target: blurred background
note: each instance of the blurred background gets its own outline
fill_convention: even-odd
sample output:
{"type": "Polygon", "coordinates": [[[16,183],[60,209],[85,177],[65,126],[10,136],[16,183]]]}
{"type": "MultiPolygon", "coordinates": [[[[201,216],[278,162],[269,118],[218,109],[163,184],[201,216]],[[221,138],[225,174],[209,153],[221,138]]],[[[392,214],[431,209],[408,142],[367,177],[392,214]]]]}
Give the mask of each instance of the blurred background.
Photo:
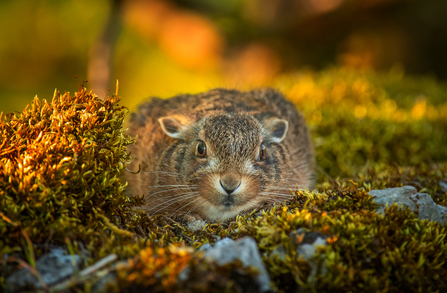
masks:
{"type": "Polygon", "coordinates": [[[373,70],[382,72],[397,71],[413,75],[423,75],[444,81],[447,77],[447,0],[422,1],[416,0],[147,0],[1,0],[0,5],[0,112],[20,111],[36,96],[51,100],[54,90],[74,92],[83,81],[88,81],[86,86],[103,98],[109,89],[114,94],[116,79],[120,82],[119,92],[124,104],[132,110],[138,102],[150,96],[168,97],[180,93],[195,93],[217,87],[234,87],[244,89],[269,85],[281,88],[285,76],[302,72],[313,72],[330,67],[349,68],[358,71],[373,70]]]}

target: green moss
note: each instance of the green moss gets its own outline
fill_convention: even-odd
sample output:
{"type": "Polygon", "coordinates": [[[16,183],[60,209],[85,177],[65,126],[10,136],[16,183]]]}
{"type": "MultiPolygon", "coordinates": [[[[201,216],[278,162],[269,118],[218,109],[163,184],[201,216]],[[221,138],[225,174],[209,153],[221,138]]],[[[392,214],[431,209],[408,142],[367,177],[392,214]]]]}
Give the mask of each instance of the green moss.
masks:
{"type": "MultiPolygon", "coordinates": [[[[243,276],[253,277],[256,273],[236,263],[221,267],[203,261],[194,251],[205,243],[214,243],[218,238],[252,236],[256,240],[276,291],[329,292],[447,292],[447,264],[446,225],[419,220],[414,213],[396,206],[387,207],[384,216],[374,213],[377,206],[368,190],[411,185],[433,197],[436,203],[447,206],[447,191],[441,187],[447,180],[447,86],[430,79],[405,77],[400,71],[383,74],[353,72],[342,69],[329,69],[318,73],[304,73],[284,77],[277,82],[286,94],[300,106],[310,123],[315,143],[320,176],[315,192],[290,190],[293,195],[287,202],[239,216],[229,223],[210,223],[201,231],[192,233],[175,220],[161,215],[150,217],[134,209],[142,202],[139,198],[130,199],[123,194],[125,186],[119,176],[130,159],[125,147],[135,141],[123,133],[123,120],[128,110],[118,105],[119,97],[113,96],[104,101],[82,88],[75,94],[56,94],[51,103],[37,99],[22,113],[5,115],[0,122],[0,264],[0,285],[4,287],[5,277],[18,268],[10,262],[19,258],[30,265],[51,246],[70,246],[70,251],[89,255],[84,264],[88,266],[97,260],[113,253],[121,260],[129,259],[128,264],[117,268],[118,282],[109,290],[114,291],[150,290],[160,292],[233,292],[241,289],[243,276]],[[302,240],[290,236],[299,228],[327,235],[329,245],[319,249],[313,261],[320,267],[313,275],[310,263],[297,255],[296,246],[302,240]],[[191,268],[190,281],[178,281],[178,274],[186,265],[191,268]],[[284,248],[285,259],[275,256],[278,247],[284,248]]],[[[94,276],[64,289],[88,291],[98,276],[94,276]]],[[[117,271],[112,265],[106,270],[117,271]]]]}
{"type": "MultiPolygon", "coordinates": [[[[354,208],[332,210],[326,214],[322,212],[325,207],[333,207],[340,203],[341,199],[334,199],[322,206],[322,210],[309,213],[305,210],[298,213],[294,210],[282,211],[276,215],[270,215],[251,224],[258,230],[255,236],[264,250],[270,252],[285,239],[290,232],[302,227],[313,231],[317,231],[329,235],[331,244],[321,249],[320,254],[316,259],[320,259],[320,263],[324,262],[327,269],[327,275],[317,274],[317,278],[312,282],[308,273],[301,276],[297,273],[288,277],[299,278],[296,282],[301,286],[304,292],[316,290],[320,292],[345,291],[355,291],[360,292],[368,287],[368,292],[431,292],[442,288],[447,289],[444,281],[447,276],[447,271],[445,265],[447,258],[447,246],[444,241],[446,229],[443,225],[418,220],[416,215],[407,210],[401,210],[396,205],[387,209],[384,216],[378,215],[367,209],[356,211],[359,206],[353,205],[354,208]]],[[[281,276],[285,267],[290,268],[289,275],[295,267],[296,272],[308,272],[308,264],[296,262],[295,255],[288,249],[290,258],[275,265],[271,264],[268,268],[272,275],[284,280],[285,276],[281,276]]],[[[352,198],[347,198],[346,202],[350,202],[352,198]]],[[[287,281],[292,284],[292,279],[287,281]]]]}
{"type": "Polygon", "coordinates": [[[305,113],[307,121],[310,123],[316,148],[317,162],[321,170],[321,177],[341,178],[352,177],[360,172],[365,173],[367,169],[379,164],[403,166],[432,162],[447,162],[447,89],[447,85],[425,77],[418,78],[405,76],[401,71],[394,70],[386,74],[379,74],[372,72],[358,72],[341,68],[330,68],[320,72],[302,72],[296,75],[287,75],[277,81],[277,85],[290,98],[297,103],[299,109],[305,113]]]}

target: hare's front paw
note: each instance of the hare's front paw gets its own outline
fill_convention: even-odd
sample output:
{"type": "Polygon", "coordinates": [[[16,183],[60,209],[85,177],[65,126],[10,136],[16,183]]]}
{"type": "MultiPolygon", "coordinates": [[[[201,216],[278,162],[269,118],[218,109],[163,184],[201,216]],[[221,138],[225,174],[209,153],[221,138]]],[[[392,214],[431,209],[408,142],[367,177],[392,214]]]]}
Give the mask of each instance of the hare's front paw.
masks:
{"type": "Polygon", "coordinates": [[[203,220],[201,216],[197,214],[185,214],[180,217],[181,221],[189,231],[194,232],[201,231],[208,223],[207,221],[203,220]]]}

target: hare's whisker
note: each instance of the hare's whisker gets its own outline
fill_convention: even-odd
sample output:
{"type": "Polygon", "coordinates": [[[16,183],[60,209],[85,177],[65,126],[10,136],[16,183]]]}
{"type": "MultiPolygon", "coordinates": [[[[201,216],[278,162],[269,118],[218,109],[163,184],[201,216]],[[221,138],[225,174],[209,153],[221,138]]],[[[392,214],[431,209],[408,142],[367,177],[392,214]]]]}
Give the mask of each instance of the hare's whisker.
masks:
{"type": "Polygon", "coordinates": [[[189,192],[177,194],[179,193],[176,194],[173,194],[166,196],[159,197],[155,199],[153,199],[153,202],[157,202],[164,201],[164,202],[168,199],[178,197],[184,195],[184,194],[193,193],[193,191],[189,192]]]}
{"type": "MultiPolygon", "coordinates": [[[[197,198],[186,205],[181,207],[174,212],[170,214],[172,215],[171,216],[175,215],[177,212],[183,209],[187,206],[201,199],[202,198],[197,198]]],[[[194,209],[199,206],[197,205],[194,207],[192,208],[194,209]]],[[[190,211],[186,212],[189,213],[189,212],[190,211]]]]}
{"type": "Polygon", "coordinates": [[[295,188],[282,187],[266,186],[264,186],[264,188],[274,190],[290,190],[295,188]]]}
{"type": "Polygon", "coordinates": [[[189,187],[198,187],[198,185],[158,185],[156,186],[149,186],[152,188],[167,187],[186,187],[184,186],[189,187]]]}
{"type": "Polygon", "coordinates": [[[147,196],[146,199],[147,199],[153,196],[153,195],[167,192],[172,191],[181,190],[185,190],[185,189],[187,190],[191,188],[187,187],[181,187],[179,188],[175,188],[164,190],[158,191],[147,196]]]}
{"type": "MultiPolygon", "coordinates": [[[[165,201],[151,208],[148,212],[149,213],[155,208],[161,205],[168,204],[166,203],[172,202],[172,203],[170,205],[163,207],[163,209],[181,200],[182,200],[194,197],[199,193],[197,192],[191,192],[189,193],[183,194],[167,201],[165,201]]],[[[158,209],[157,213],[159,211],[158,209]]]]}
{"type": "MultiPolygon", "coordinates": [[[[153,213],[156,214],[166,209],[170,206],[174,204],[179,202],[179,200],[172,202],[168,205],[160,207],[156,212],[153,213]]],[[[195,195],[191,195],[186,198],[186,199],[190,199],[194,198],[195,195]]],[[[180,207],[183,208],[183,207],[184,206],[180,207]]],[[[174,214],[172,213],[171,213],[169,214],[174,214]]]]}
{"type": "Polygon", "coordinates": [[[275,197],[275,196],[278,197],[278,196],[280,197],[289,198],[293,196],[292,194],[286,194],[272,193],[262,192],[264,193],[260,193],[258,194],[265,195],[275,197]]]}

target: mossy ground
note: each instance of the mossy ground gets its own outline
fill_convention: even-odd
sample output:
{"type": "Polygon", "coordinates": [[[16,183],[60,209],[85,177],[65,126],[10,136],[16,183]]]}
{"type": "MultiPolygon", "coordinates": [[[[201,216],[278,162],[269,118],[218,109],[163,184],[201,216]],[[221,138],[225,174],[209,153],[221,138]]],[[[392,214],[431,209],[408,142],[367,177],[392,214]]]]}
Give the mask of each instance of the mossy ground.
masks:
{"type": "MultiPolygon", "coordinates": [[[[203,244],[227,236],[235,239],[248,235],[256,239],[276,291],[285,292],[300,288],[304,292],[442,292],[447,290],[447,264],[446,225],[419,220],[413,212],[393,206],[388,208],[384,217],[375,213],[377,207],[367,190],[409,185],[430,194],[438,204],[447,206],[447,190],[442,187],[447,178],[447,86],[428,78],[410,78],[398,71],[382,74],[370,72],[354,72],[341,69],[328,69],[318,73],[303,73],[285,76],[277,80],[277,86],[304,112],[311,128],[316,150],[319,178],[316,192],[291,190],[292,198],[278,206],[239,217],[229,223],[210,223],[201,231],[192,233],[173,220],[162,216],[149,217],[134,210],[141,202],[139,198],[129,199],[123,193],[125,185],[118,177],[130,159],[125,147],[135,141],[124,133],[123,122],[127,109],[118,105],[119,98],[113,95],[104,102],[83,88],[73,95],[56,93],[51,103],[36,98],[24,112],[5,115],[0,121],[0,286],[5,286],[5,278],[20,265],[32,268],[36,259],[51,247],[64,246],[72,253],[82,253],[85,257],[84,266],[89,266],[101,258],[114,253],[122,260],[133,259],[126,266],[118,266],[118,286],[109,289],[130,291],[148,287],[154,292],[231,292],[240,290],[234,268],[241,268],[240,262],[221,267],[201,261],[194,251],[203,244]],[[297,256],[289,234],[300,227],[328,235],[329,246],[320,249],[315,258],[321,269],[312,279],[310,264],[297,256]],[[187,263],[191,269],[191,280],[185,283],[176,277],[187,263]],[[285,260],[274,257],[271,252],[283,245],[287,252],[285,260]],[[326,274],[321,273],[322,265],[328,269],[326,274]]],[[[67,286],[64,290],[89,291],[96,277],[92,275],[90,279],[67,286]]],[[[238,274],[256,274],[249,270],[241,270],[238,274]]]]}

